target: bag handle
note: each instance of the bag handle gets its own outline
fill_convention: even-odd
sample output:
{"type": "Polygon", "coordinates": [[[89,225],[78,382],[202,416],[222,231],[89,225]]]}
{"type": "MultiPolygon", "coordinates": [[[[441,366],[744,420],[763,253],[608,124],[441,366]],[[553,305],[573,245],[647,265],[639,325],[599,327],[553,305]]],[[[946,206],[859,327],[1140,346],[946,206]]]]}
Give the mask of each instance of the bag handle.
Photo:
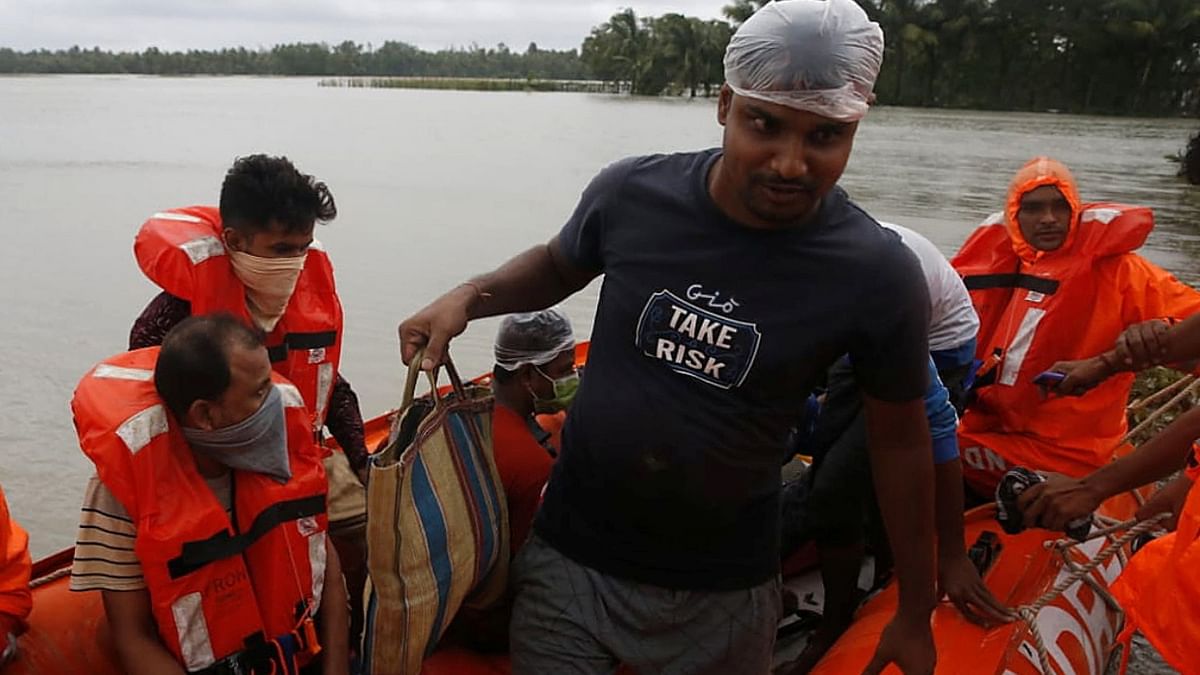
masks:
{"type": "MultiPolygon", "coordinates": [[[[414,356],[408,368],[401,402],[399,410],[403,411],[409,409],[414,400],[417,382],[422,372],[421,365],[425,351],[423,346],[414,356]]],[[[431,388],[431,394],[435,407],[441,407],[441,400],[437,393],[438,388],[437,381],[437,367],[432,371],[425,372],[431,388]]]]}
{"type": "MultiPolygon", "coordinates": [[[[460,401],[467,400],[465,386],[447,351],[444,363],[430,371],[426,371],[427,378],[430,384],[431,397],[436,407],[442,407],[443,403],[438,393],[438,386],[437,377],[439,368],[444,368],[448,375],[454,392],[460,401]]],[[[415,354],[408,367],[400,410],[406,410],[414,402],[417,381],[422,371],[420,367],[424,357],[425,348],[421,347],[415,354]]]]}

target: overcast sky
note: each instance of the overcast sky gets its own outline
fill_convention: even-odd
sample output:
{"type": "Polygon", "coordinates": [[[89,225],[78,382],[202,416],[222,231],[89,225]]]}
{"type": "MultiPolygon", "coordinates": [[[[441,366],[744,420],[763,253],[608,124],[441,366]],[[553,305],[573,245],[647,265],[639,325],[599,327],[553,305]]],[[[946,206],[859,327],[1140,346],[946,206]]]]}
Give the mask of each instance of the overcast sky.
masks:
{"type": "Polygon", "coordinates": [[[98,47],[113,50],[140,50],[153,45],[165,50],[218,48],[229,46],[266,47],[285,42],[310,41],[339,42],[346,39],[377,45],[387,40],[400,40],[428,49],[477,44],[490,47],[502,42],[521,52],[532,41],[544,48],[577,48],[592,26],[602,22],[623,6],[631,6],[641,15],[656,15],[672,11],[705,18],[718,18],[723,0],[375,0],[0,0],[0,46],[24,50],[37,48],[98,47]]]}

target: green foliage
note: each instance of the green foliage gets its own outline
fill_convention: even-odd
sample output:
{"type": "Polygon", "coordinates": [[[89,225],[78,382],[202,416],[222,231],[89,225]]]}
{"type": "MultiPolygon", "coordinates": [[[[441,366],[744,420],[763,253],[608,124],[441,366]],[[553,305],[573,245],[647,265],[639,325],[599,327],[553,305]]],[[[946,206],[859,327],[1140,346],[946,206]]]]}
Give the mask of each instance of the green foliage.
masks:
{"type": "MultiPolygon", "coordinates": [[[[1163,367],[1156,367],[1140,372],[1136,378],[1129,397],[1131,404],[1137,402],[1162,390],[1187,375],[1175,370],[1163,367]]],[[[1200,395],[1192,392],[1154,420],[1147,428],[1132,439],[1135,444],[1140,444],[1157,434],[1183,413],[1200,403],[1200,395]]],[[[1128,413],[1128,423],[1131,430],[1141,423],[1170,401],[1175,395],[1171,395],[1150,405],[1132,412],[1128,413]]]]}
{"type": "Polygon", "coordinates": [[[549,92],[615,93],[613,86],[602,82],[582,80],[556,80],[526,79],[437,77],[356,77],[354,78],[326,78],[319,81],[318,85],[324,87],[373,88],[449,90],[472,91],[526,91],[549,92]]]}
{"type": "Polygon", "coordinates": [[[1200,3],[1195,0],[863,0],[864,9],[884,28],[887,38],[884,66],[876,89],[881,103],[897,105],[960,107],[1139,115],[1200,114],[1200,3]]]}
{"type": "Polygon", "coordinates": [[[226,49],[210,51],[165,52],[152,47],[142,52],[108,52],[97,49],[85,50],[75,47],[68,50],[19,52],[0,47],[0,73],[94,73],[242,75],[260,75],[448,77],[562,79],[585,79],[589,76],[576,50],[544,50],[534,44],[523,54],[513,52],[502,43],[495,48],[472,47],[428,52],[403,42],[387,41],[377,48],[347,41],[333,46],[322,43],[301,43],[278,45],[268,50],[226,49]]]}
{"type": "Polygon", "coordinates": [[[655,95],[685,91],[694,97],[701,87],[708,94],[723,81],[722,58],[733,29],[723,21],[708,21],[673,13],[654,18],[638,18],[633,10],[625,9],[612,16],[609,21],[596,27],[584,41],[581,51],[581,59],[594,75],[602,80],[627,84],[630,91],[638,95],[655,95]]]}
{"type": "MultiPolygon", "coordinates": [[[[887,39],[884,63],[876,88],[879,104],[1138,115],[1200,115],[1200,0],[858,0],[871,17],[882,25],[887,39]]],[[[734,0],[722,9],[729,21],[706,21],[673,13],[650,19],[625,8],[591,31],[578,51],[542,50],[532,43],[522,55],[503,45],[428,52],[394,40],[375,48],[348,41],[337,45],[305,43],[278,45],[268,50],[227,49],[215,51],[162,52],[154,48],[129,54],[79,49],[21,52],[0,48],[0,73],[270,74],[275,75],[449,77],[549,80],[598,79],[619,90],[641,95],[711,93],[723,80],[722,56],[734,28],[765,4],[767,0],[734,0]]]]}
{"type": "Polygon", "coordinates": [[[751,15],[763,6],[770,0],[736,0],[730,4],[723,7],[722,12],[725,17],[736,26],[746,21],[751,15]]]}

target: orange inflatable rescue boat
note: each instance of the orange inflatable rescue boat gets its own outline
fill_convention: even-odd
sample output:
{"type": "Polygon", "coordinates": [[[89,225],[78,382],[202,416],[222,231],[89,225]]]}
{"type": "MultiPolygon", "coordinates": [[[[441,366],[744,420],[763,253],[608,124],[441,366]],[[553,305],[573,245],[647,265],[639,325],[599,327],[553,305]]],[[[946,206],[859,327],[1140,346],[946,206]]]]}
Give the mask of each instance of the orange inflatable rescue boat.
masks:
{"type": "MultiPolygon", "coordinates": [[[[1060,675],[1100,675],[1120,659],[1123,647],[1117,643],[1125,618],[1107,590],[1125,566],[1126,547],[1093,568],[1093,561],[1121,532],[1101,535],[1079,545],[1059,546],[1059,534],[1033,529],[1017,535],[1006,535],[994,518],[994,506],[982,506],[966,513],[965,538],[991,592],[1009,607],[1026,607],[1026,619],[985,630],[966,621],[951,604],[942,603],[934,614],[934,634],[938,649],[937,673],[948,675],[1056,673],[1060,675]]],[[[34,604],[28,631],[19,638],[19,656],[3,670],[3,675],[121,675],[99,592],[73,593],[68,590],[72,551],[68,549],[36,562],[33,571],[34,604]]],[[[824,675],[861,672],[871,658],[880,635],[897,606],[897,589],[893,580],[860,607],[854,623],[814,670],[824,675]]],[[[500,655],[481,656],[458,648],[439,649],[425,662],[424,675],[506,675],[511,672],[507,657],[500,655]]],[[[819,574],[812,569],[784,581],[801,600],[801,610],[820,611],[822,591],[819,574]]],[[[783,631],[791,634],[777,643],[776,664],[794,659],[807,641],[805,632],[783,631]]],[[[1131,501],[1126,497],[1112,500],[1101,508],[1099,523],[1122,521],[1132,513],[1131,501]]],[[[390,413],[370,420],[366,426],[368,447],[375,448],[386,440],[390,426],[390,413]]],[[[584,343],[577,361],[587,358],[584,343]]]]}

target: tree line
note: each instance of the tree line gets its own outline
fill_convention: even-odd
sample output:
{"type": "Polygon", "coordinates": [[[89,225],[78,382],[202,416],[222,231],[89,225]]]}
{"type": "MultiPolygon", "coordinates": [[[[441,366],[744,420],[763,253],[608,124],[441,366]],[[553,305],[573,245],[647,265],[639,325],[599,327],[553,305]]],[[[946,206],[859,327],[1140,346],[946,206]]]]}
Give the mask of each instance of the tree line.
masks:
{"type": "MultiPolygon", "coordinates": [[[[895,105],[1145,115],[1200,115],[1200,0],[858,0],[868,14],[882,25],[887,39],[884,63],[876,88],[879,103],[895,105]]],[[[139,52],[112,52],[90,49],[19,51],[0,49],[0,73],[81,73],[432,76],[605,80],[640,95],[713,93],[723,80],[722,54],[735,28],[766,2],[762,0],[735,0],[724,8],[725,20],[706,20],[675,14],[640,18],[633,9],[623,9],[592,30],[578,50],[543,50],[532,44],[522,53],[503,45],[428,51],[394,40],[377,47],[348,41],[335,45],[319,43],[278,45],[264,50],[233,49],[167,52],[152,48],[139,52]]]]}
{"type": "Polygon", "coordinates": [[[532,42],[522,54],[502,44],[490,49],[476,45],[430,52],[404,42],[388,41],[378,47],[345,41],[336,45],[321,43],[300,43],[277,45],[269,49],[256,50],[241,48],[210,50],[162,51],[154,47],[138,52],[113,52],[94,49],[39,50],[22,52],[0,47],[0,73],[96,74],[105,73],[168,75],[238,75],[480,77],[552,79],[585,79],[591,77],[575,50],[544,50],[532,42]]]}

